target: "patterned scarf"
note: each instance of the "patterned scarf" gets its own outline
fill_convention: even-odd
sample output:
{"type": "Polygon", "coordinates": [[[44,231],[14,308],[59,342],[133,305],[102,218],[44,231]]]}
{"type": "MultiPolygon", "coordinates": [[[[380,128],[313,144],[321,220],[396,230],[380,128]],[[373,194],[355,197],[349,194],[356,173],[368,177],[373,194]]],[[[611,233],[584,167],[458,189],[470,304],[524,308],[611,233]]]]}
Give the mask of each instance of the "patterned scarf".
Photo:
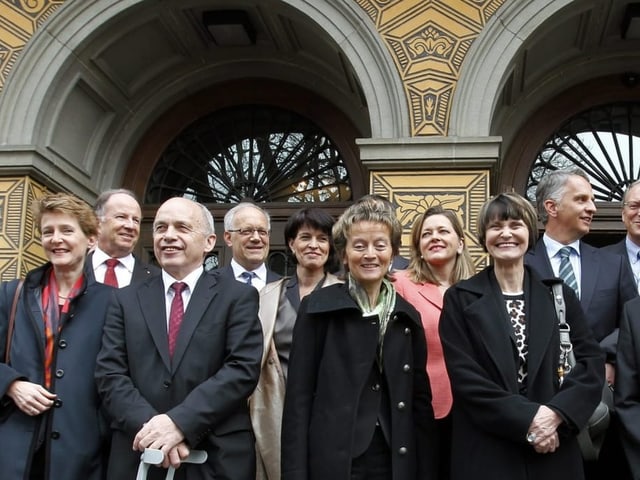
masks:
{"type": "Polygon", "coordinates": [[[60,309],[58,302],[58,298],[59,290],[53,267],[49,271],[48,279],[44,285],[42,295],[42,307],[45,335],[44,373],[45,379],[45,388],[49,389],[51,385],[52,365],[54,354],[55,339],[62,326],[61,323],[61,315],[69,313],[70,303],[73,299],[83,287],[84,283],[84,274],[77,279],[60,309]]]}
{"type": "Polygon", "coordinates": [[[383,342],[390,316],[395,307],[396,297],[394,288],[390,281],[384,277],[381,286],[380,293],[377,300],[377,305],[370,306],[369,297],[366,291],[353,277],[349,272],[348,277],[349,293],[356,302],[363,314],[363,317],[378,316],[379,320],[379,347],[378,358],[380,370],[382,370],[382,354],[383,342]]]}

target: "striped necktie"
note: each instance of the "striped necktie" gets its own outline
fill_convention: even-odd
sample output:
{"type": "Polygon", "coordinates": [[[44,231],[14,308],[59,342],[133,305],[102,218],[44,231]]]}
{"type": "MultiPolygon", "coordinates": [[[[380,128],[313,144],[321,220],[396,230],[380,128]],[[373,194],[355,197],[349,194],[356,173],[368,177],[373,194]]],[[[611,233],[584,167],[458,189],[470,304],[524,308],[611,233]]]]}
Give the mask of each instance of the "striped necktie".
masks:
{"type": "Polygon", "coordinates": [[[579,299],[579,290],[575,274],[570,261],[570,257],[572,249],[572,247],[564,247],[559,250],[560,262],[559,275],[562,279],[569,287],[573,289],[578,297],[579,299]]]}

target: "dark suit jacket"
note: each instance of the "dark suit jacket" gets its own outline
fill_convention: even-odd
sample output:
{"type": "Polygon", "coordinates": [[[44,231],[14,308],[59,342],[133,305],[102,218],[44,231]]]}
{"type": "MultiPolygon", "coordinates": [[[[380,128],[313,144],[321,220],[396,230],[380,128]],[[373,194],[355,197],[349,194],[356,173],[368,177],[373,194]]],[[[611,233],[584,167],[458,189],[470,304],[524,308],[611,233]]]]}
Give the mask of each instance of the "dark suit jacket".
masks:
{"type": "Polygon", "coordinates": [[[115,480],[135,478],[140,453],[132,451],[133,438],[145,421],[158,414],[166,413],[183,432],[187,443],[191,448],[207,451],[209,457],[205,465],[183,465],[176,473],[176,479],[255,480],[255,455],[247,404],[247,399],[257,384],[263,347],[261,326],[258,317],[258,294],[256,290],[239,282],[222,282],[217,276],[204,272],[198,281],[186,309],[173,358],[169,357],[165,304],[162,276],[155,276],[144,282],[114,291],[107,313],[102,346],[97,362],[96,377],[99,391],[112,422],[112,446],[108,478],[115,480]]]}
{"type": "MultiPolygon", "coordinates": [[[[230,264],[226,266],[213,271],[213,273],[224,276],[224,278],[237,280],[234,275],[233,269],[230,264]]],[[[267,276],[266,283],[270,283],[279,280],[282,276],[274,272],[267,268],[267,276]]]]}
{"type": "MultiPolygon", "coordinates": [[[[581,260],[580,303],[584,311],[587,322],[596,338],[606,353],[608,362],[615,362],[615,354],[618,332],[618,328],[624,304],[629,300],[637,296],[637,292],[633,278],[626,265],[627,261],[618,255],[595,248],[581,241],[580,246],[581,260]]],[[[525,257],[525,263],[533,268],[541,278],[550,278],[554,275],[543,240],[539,239],[534,248],[525,257]]]]}
{"type": "Polygon", "coordinates": [[[631,278],[635,280],[629,259],[627,250],[626,245],[626,238],[623,238],[622,240],[614,244],[608,245],[601,248],[601,250],[623,256],[625,260],[624,265],[628,268],[628,272],[631,278]]]}
{"type": "MultiPolygon", "coordinates": [[[[157,266],[144,263],[134,255],[135,262],[131,283],[136,283],[145,280],[154,275],[158,275],[162,272],[157,266]]],[[[94,252],[90,252],[87,256],[85,264],[85,275],[89,281],[96,281],[93,269],[92,257],[94,252]]]]}
{"type": "Polygon", "coordinates": [[[617,356],[615,386],[614,395],[616,412],[618,417],[621,433],[621,441],[634,479],[640,478],[640,421],[640,378],[640,298],[630,301],[625,305],[620,327],[617,356]]]}
{"type": "Polygon", "coordinates": [[[524,287],[527,344],[528,348],[526,390],[521,391],[517,380],[519,364],[515,333],[508,317],[504,298],[491,266],[474,276],[454,285],[446,291],[439,328],[454,398],[452,414],[453,427],[451,480],[485,479],[489,478],[514,480],[535,479],[556,480],[584,478],[582,460],[575,434],[587,421],[600,399],[604,377],[604,356],[590,333],[575,294],[564,284],[563,291],[566,303],[566,320],[571,329],[571,337],[577,363],[560,388],[557,373],[559,358],[559,326],[550,289],[530,269],[526,267],[524,287]],[[565,421],[559,428],[560,446],[554,454],[537,454],[525,440],[531,422],[541,405],[546,405],[558,412],[565,421]]]}

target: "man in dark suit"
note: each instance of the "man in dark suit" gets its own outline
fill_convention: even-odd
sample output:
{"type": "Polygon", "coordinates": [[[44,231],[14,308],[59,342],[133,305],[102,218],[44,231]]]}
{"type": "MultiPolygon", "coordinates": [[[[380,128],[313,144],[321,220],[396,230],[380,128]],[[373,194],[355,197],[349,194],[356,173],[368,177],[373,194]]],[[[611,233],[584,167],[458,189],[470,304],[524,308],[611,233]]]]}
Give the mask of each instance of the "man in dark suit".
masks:
{"type": "MultiPolygon", "coordinates": [[[[223,281],[217,276],[205,272],[202,265],[205,255],[214,248],[216,238],[211,214],[204,206],[187,199],[177,197],[166,201],[158,209],[153,226],[154,252],[162,268],[162,274],[115,292],[108,309],[102,347],[97,361],[96,378],[103,404],[112,421],[112,447],[107,478],[114,480],[134,478],[141,452],[147,447],[161,449],[165,455],[164,466],[178,466],[192,448],[208,452],[208,459],[204,465],[183,464],[176,472],[176,479],[255,480],[255,454],[247,401],[258,381],[262,351],[262,332],[258,317],[258,294],[256,290],[238,282],[223,281]]],[[[164,472],[154,468],[149,478],[164,478],[164,472]]]]}
{"type": "MultiPolygon", "coordinates": [[[[567,249],[577,292],[588,323],[596,339],[606,354],[606,379],[611,386],[615,379],[615,357],[619,323],[625,302],[637,296],[635,286],[622,257],[593,247],[580,239],[589,232],[591,222],[596,209],[592,187],[585,172],[577,167],[547,173],[539,183],[536,192],[537,209],[545,229],[543,237],[536,243],[535,248],[526,255],[525,260],[542,278],[564,277],[561,273],[562,252],[567,249]]],[[[624,468],[624,461],[612,445],[617,442],[617,429],[612,424],[598,462],[586,462],[587,479],[598,479],[605,475],[613,462],[620,468],[624,468]]]]}
{"type": "Polygon", "coordinates": [[[152,275],[161,273],[156,266],[146,264],[132,254],[133,250],[139,239],[142,215],[140,206],[135,195],[132,191],[124,189],[112,189],[104,192],[99,196],[94,206],[95,211],[99,221],[99,233],[96,247],[89,255],[86,264],[86,274],[89,279],[121,288],[133,282],[144,280],[152,275]]]}
{"type": "Polygon", "coordinates": [[[235,279],[241,282],[250,284],[260,291],[268,283],[278,280],[281,276],[267,268],[265,262],[269,253],[270,237],[270,218],[267,212],[255,204],[248,202],[242,202],[235,206],[227,212],[224,218],[224,240],[227,246],[232,249],[232,259],[229,265],[218,270],[218,274],[230,279],[235,279]]]}
{"type": "Polygon", "coordinates": [[[620,328],[617,355],[617,371],[614,395],[616,410],[620,422],[621,432],[621,440],[633,479],[640,478],[640,421],[639,423],[640,413],[640,298],[628,302],[625,306],[620,328]]]}
{"type": "Polygon", "coordinates": [[[625,192],[623,199],[622,218],[626,228],[627,233],[624,239],[614,244],[603,247],[603,250],[623,256],[626,261],[625,263],[640,292],[640,180],[637,180],[631,184],[625,192]]]}

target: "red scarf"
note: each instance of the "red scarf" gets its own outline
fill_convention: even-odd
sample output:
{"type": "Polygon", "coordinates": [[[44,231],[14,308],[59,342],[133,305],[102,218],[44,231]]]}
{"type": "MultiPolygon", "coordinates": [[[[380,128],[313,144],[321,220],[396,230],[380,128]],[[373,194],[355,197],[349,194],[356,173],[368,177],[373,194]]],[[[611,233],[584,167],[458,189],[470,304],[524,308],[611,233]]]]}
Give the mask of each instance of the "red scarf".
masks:
{"type": "Polygon", "coordinates": [[[84,274],[79,277],[74,284],[61,308],[58,304],[58,299],[59,289],[53,268],[51,267],[48,278],[44,285],[42,295],[42,306],[45,336],[44,366],[45,388],[49,389],[51,385],[52,365],[54,354],[54,350],[55,338],[62,327],[61,322],[62,315],[68,313],[71,301],[83,287],[84,281],[84,274]]]}

